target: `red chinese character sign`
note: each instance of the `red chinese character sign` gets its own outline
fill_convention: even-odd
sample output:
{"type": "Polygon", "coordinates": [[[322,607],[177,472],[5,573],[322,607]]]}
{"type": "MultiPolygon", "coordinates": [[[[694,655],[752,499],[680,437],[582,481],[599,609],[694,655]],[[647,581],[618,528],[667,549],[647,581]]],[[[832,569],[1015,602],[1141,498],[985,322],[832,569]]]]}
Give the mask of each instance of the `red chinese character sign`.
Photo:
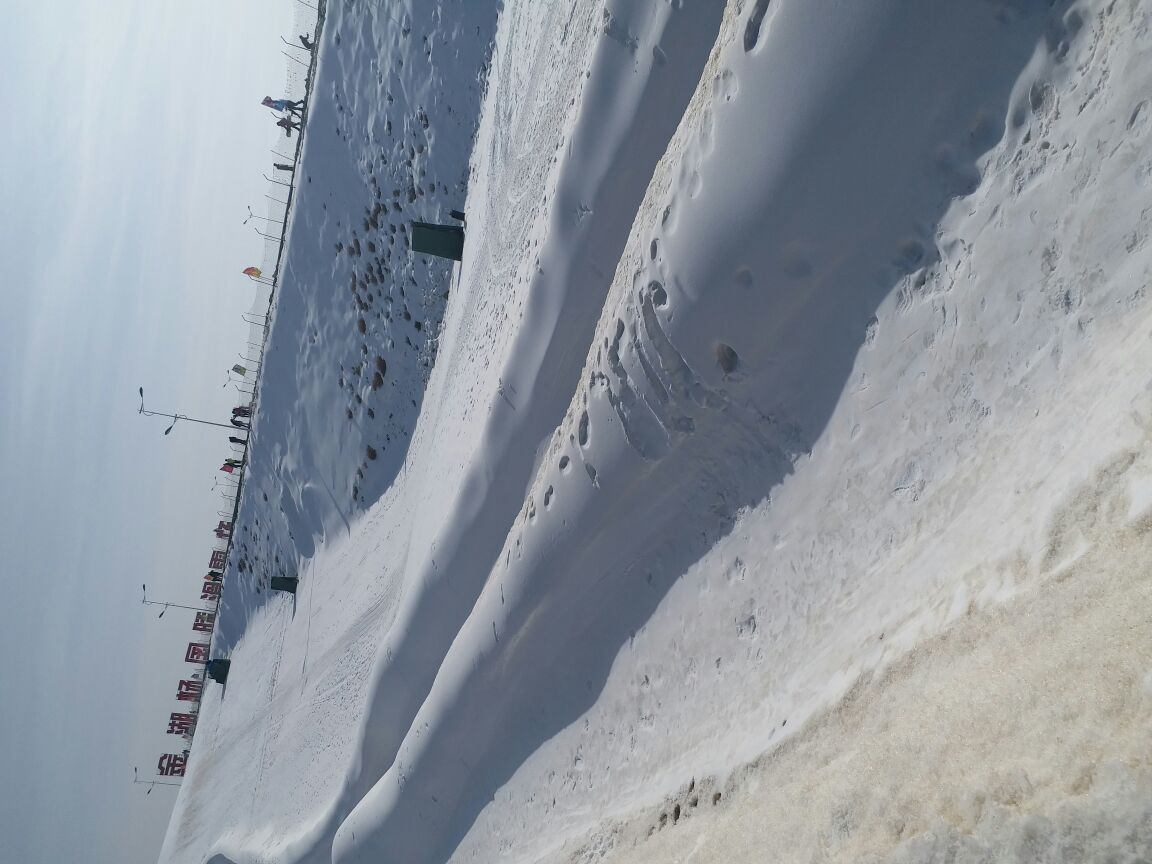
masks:
{"type": "Polygon", "coordinates": [[[222,569],[226,562],[226,550],[218,550],[212,552],[210,560],[210,569],[222,569]]]}
{"type": "Polygon", "coordinates": [[[187,646],[185,658],[186,662],[193,663],[207,663],[209,659],[209,645],[205,643],[191,642],[187,646]]]}
{"type": "Polygon", "coordinates": [[[182,701],[198,701],[201,695],[203,683],[197,680],[180,680],[178,687],[177,700],[182,701]]]}
{"type": "Polygon", "coordinates": [[[193,631],[210,633],[213,631],[216,613],[212,612],[197,612],[193,626],[193,631]]]}
{"type": "Polygon", "coordinates": [[[193,733],[196,725],[197,715],[192,713],[171,712],[170,717],[170,721],[167,730],[167,734],[179,734],[181,735],[193,733]]]}
{"type": "Polygon", "coordinates": [[[183,777],[185,773],[187,758],[179,754],[163,754],[158,761],[158,773],[162,776],[176,776],[183,777]]]}
{"type": "Polygon", "coordinates": [[[204,582],[203,585],[201,597],[202,600],[214,599],[218,599],[220,595],[221,584],[216,582],[204,582]]]}

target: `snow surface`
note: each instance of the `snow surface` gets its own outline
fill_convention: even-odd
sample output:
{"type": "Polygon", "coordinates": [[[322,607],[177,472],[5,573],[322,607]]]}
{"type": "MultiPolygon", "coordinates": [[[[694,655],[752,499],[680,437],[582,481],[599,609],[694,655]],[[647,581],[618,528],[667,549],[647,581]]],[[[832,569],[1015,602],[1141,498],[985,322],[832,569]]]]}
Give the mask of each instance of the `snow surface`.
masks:
{"type": "Polygon", "coordinates": [[[320,862],[811,860],[1126,860],[1150,853],[1152,642],[1149,558],[1152,411],[1148,236],[1152,218],[1150,4],[1138,2],[719,0],[430,1],[410,5],[350,2],[329,7],[282,284],[261,389],[249,481],[216,644],[234,660],[227,688],[210,687],[161,861],[320,862]],[[467,206],[468,241],[458,269],[407,253],[407,221],[467,206]],[[268,596],[265,579],[284,571],[302,576],[296,599],[268,596]]]}

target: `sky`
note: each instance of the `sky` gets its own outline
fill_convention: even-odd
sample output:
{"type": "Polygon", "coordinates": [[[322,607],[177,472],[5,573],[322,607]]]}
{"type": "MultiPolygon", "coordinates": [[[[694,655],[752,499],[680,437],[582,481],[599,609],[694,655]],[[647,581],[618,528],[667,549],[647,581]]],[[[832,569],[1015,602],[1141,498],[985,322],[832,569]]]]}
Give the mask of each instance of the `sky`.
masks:
{"type": "Polygon", "coordinates": [[[171,609],[162,620],[140,602],[143,582],[152,598],[195,605],[223,500],[213,486],[227,447],[225,430],[182,422],[165,438],[166,420],[138,416],[137,387],[144,387],[150,409],[226,421],[239,396],[222,384],[249,338],[241,313],[251,307],[257,290],[239,271],[262,260],[265,242],[244,222],[248,206],[263,214],[277,131],[260,98],[283,95],[288,64],[280,36],[292,33],[299,0],[205,0],[189,3],[148,0],[76,0],[36,3],[0,0],[0,302],[0,469],[6,488],[0,498],[0,578],[7,616],[0,639],[5,665],[0,694],[0,859],[30,863],[156,861],[177,790],[132,784],[134,766],[150,778],[161,753],[180,749],[165,732],[178,680],[190,670],[182,660],[194,613],[171,609]]]}

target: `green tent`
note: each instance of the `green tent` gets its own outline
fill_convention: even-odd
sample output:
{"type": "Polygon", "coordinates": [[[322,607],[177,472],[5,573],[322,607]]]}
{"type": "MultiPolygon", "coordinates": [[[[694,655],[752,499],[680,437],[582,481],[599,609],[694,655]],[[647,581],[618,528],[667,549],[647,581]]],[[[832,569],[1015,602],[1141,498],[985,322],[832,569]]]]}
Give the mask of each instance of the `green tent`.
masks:
{"type": "Polygon", "coordinates": [[[413,251],[459,261],[462,260],[464,241],[464,227],[455,225],[443,225],[415,221],[411,223],[413,251]]]}
{"type": "Polygon", "coordinates": [[[285,592],[295,594],[297,589],[298,581],[298,577],[272,577],[270,581],[270,586],[272,590],[285,592]]]}

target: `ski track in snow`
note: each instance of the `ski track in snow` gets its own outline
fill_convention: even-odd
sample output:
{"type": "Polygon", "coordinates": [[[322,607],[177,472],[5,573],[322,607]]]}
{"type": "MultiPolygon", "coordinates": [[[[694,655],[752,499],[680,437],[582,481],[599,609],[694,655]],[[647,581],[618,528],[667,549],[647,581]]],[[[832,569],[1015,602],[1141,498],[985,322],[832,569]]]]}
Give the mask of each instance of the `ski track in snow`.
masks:
{"type": "Polygon", "coordinates": [[[444,0],[400,13],[357,2],[330,9],[285,277],[262,389],[243,515],[255,566],[230,574],[222,648],[233,648],[228,689],[211,689],[161,860],[231,862],[714,860],[930,860],[951,854],[1032,860],[1146,848],[1147,728],[1152,701],[1146,530],[1152,478],[1147,285],[1151,204],[1149,9],[1136,2],[876,2],[867,8],[824,2],[510,2],[462,5],[444,0]],[[455,271],[381,251],[392,223],[460,206],[466,172],[469,225],[464,264],[455,271]],[[267,568],[301,566],[296,603],[258,596],[267,568]],[[390,284],[419,297],[433,337],[408,325],[390,284]],[[400,180],[424,169],[429,191],[408,196],[400,180]],[[388,388],[371,388],[375,352],[386,359],[388,388]],[[362,266],[370,242],[389,271],[362,266]]]}

